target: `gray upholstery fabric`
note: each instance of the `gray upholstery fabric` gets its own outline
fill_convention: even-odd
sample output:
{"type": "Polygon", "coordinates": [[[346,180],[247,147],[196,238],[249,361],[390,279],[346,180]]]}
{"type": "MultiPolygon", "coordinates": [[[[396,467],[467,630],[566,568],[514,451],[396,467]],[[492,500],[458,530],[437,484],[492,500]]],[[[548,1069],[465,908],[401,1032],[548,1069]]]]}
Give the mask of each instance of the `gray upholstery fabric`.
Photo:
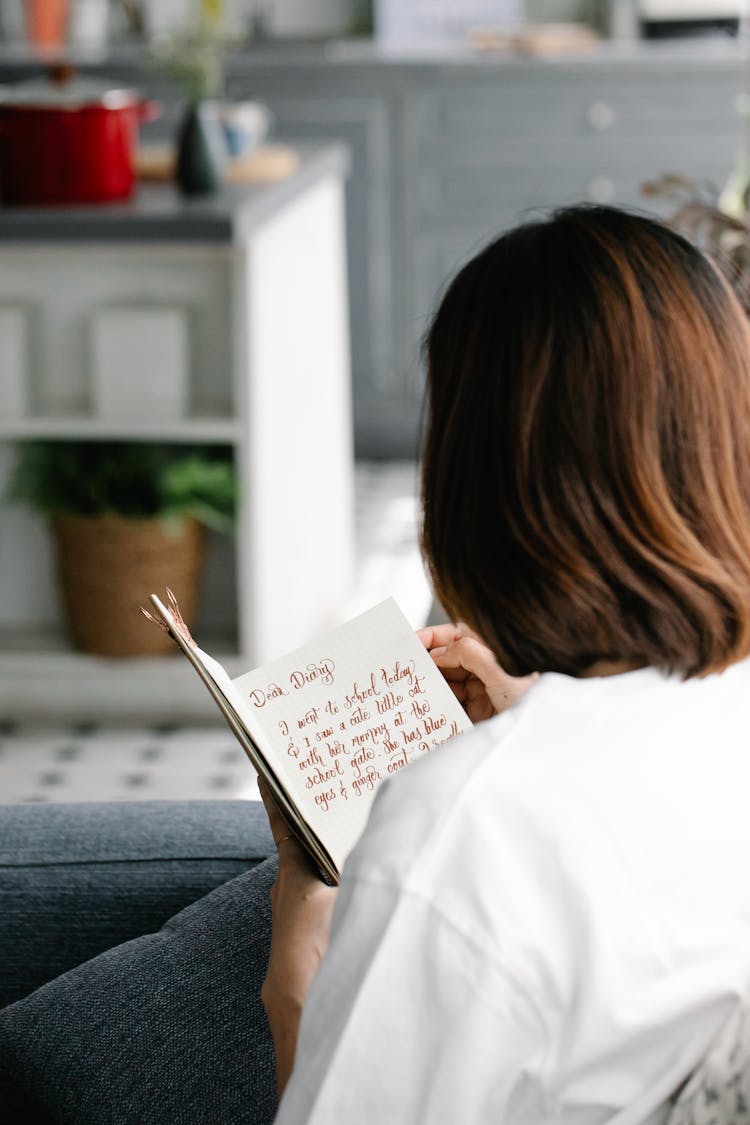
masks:
{"type": "Polygon", "coordinates": [[[258,802],[204,801],[0,806],[0,1005],[26,995],[46,981],[131,938],[140,938],[80,967],[0,1014],[0,1120],[5,1125],[47,1125],[55,1121],[133,1121],[263,1120],[271,1117],[274,1098],[269,1041],[257,996],[266,961],[268,869],[186,912],[153,935],[172,915],[264,859],[274,849],[265,814],[258,802]],[[196,1052],[203,1080],[197,1095],[189,1080],[176,1086],[174,1077],[196,1052]],[[222,1103],[216,1090],[225,1083],[237,1114],[201,1117],[204,1107],[222,1103]],[[240,1084],[231,1068],[241,1064],[240,1084]],[[162,1089],[160,1068],[169,1073],[162,1089]],[[115,1060],[123,1073],[112,1076],[115,1060]],[[160,1118],[159,1099],[168,1107],[160,1118]],[[226,1024],[226,1051],[220,1042],[226,1024]]]}
{"type": "Polygon", "coordinates": [[[0,1008],[28,994],[44,982],[111,947],[157,929],[176,912],[268,856],[274,850],[266,816],[259,802],[231,801],[198,801],[52,805],[0,806],[0,1008]]]}
{"type": "MultiPolygon", "coordinates": [[[[52,1120],[67,1125],[263,1125],[275,1116],[273,1050],[259,996],[266,964],[270,929],[269,891],[278,867],[275,857],[242,874],[175,916],[161,931],[121,945],[74,969],[0,1013],[0,1073],[6,1073],[6,1107],[20,1104],[21,1093],[47,1109],[52,1120]]],[[[19,1115],[0,1115],[4,1122],[27,1125],[47,1119],[19,1115]]]]}
{"type": "Polygon", "coordinates": [[[750,1125],[750,994],[747,994],[720,1031],[705,1057],[676,1097],[666,1125],[750,1125]]]}

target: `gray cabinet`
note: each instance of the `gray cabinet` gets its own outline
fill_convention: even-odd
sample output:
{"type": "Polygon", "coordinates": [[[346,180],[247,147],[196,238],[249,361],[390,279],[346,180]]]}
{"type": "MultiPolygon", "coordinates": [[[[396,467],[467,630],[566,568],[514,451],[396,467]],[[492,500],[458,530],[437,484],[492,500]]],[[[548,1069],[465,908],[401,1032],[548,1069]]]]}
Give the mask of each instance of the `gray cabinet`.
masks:
{"type": "MultiPolygon", "coordinates": [[[[353,155],[353,170],[347,185],[348,257],[356,450],[365,457],[409,456],[414,450],[423,388],[418,351],[436,296],[460,263],[494,234],[544,209],[582,200],[648,208],[640,184],[664,171],[673,171],[722,184],[734,163],[742,126],[735,107],[747,68],[737,44],[709,40],[682,44],[604,44],[597,52],[578,58],[534,60],[456,52],[395,57],[364,44],[321,47],[259,47],[231,61],[226,90],[231,97],[264,99],[272,108],[282,137],[345,139],[353,155]]],[[[116,58],[102,68],[151,87],[154,76],[116,58]]],[[[172,130],[177,106],[161,91],[167,114],[156,130],[172,130]]]]}
{"type": "Polygon", "coordinates": [[[604,48],[595,55],[569,60],[517,60],[468,56],[397,59],[359,48],[356,55],[342,48],[320,57],[263,53],[236,62],[229,85],[232,95],[265,99],[276,114],[281,132],[302,136],[342,136],[353,149],[353,173],[348,185],[348,218],[356,443],[360,456],[409,456],[415,448],[423,384],[418,350],[438,294],[457,267],[494,234],[552,207],[585,200],[644,208],[651,206],[641,193],[642,182],[668,170],[721,184],[734,164],[741,127],[735,104],[742,86],[743,64],[735,45],[710,43],[692,46],[604,48]]]}
{"type": "MultiPolygon", "coordinates": [[[[740,123],[734,108],[741,77],[737,66],[665,70],[643,62],[623,69],[593,62],[583,65],[509,64],[482,78],[444,71],[413,94],[404,108],[404,127],[413,142],[405,147],[414,155],[405,165],[405,191],[401,198],[404,232],[403,276],[408,280],[403,328],[412,325],[411,339],[404,341],[403,365],[407,371],[436,296],[457,267],[487,240],[512,224],[541,215],[551,208],[582,201],[646,208],[649,204],[641,192],[642,183],[662,172],[673,171],[722,184],[735,158],[740,123]]],[[[418,378],[407,381],[408,389],[419,392],[418,378]]]]}

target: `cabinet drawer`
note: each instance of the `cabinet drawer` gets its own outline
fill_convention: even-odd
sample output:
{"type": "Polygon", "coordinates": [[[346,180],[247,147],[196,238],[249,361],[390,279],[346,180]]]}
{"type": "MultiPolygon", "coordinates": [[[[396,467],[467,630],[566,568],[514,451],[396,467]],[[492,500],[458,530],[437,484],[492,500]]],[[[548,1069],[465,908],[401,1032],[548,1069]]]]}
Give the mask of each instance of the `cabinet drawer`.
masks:
{"type": "Polygon", "coordinates": [[[699,139],[716,130],[736,137],[740,127],[735,105],[743,84],[742,68],[729,65],[719,68],[693,69],[684,75],[674,69],[661,72],[640,67],[637,73],[610,73],[600,66],[544,70],[539,64],[515,64],[480,81],[449,80],[422,91],[415,102],[417,133],[423,140],[488,141],[512,140],[519,137],[551,138],[557,136],[585,138],[605,133],[625,137],[680,135],[699,139]]]}
{"type": "Polygon", "coordinates": [[[475,141],[461,141],[449,146],[434,147],[413,172],[414,205],[420,227],[428,226],[435,220],[464,223],[509,212],[519,216],[529,208],[560,206],[584,200],[628,206],[646,206],[641,184],[665,172],[676,172],[721,186],[734,163],[736,148],[734,138],[716,131],[706,134],[700,142],[675,134],[662,137],[620,138],[604,135],[587,140],[561,137],[540,139],[518,138],[512,141],[480,145],[475,141]]]}
{"type": "Polygon", "coordinates": [[[480,145],[470,141],[457,142],[449,148],[434,149],[415,172],[417,191],[417,208],[427,216],[462,217],[464,221],[477,212],[489,217],[501,211],[516,211],[520,208],[542,206],[583,197],[585,184],[594,176],[603,172],[602,162],[590,145],[564,138],[548,139],[542,144],[528,137],[480,145]]]}
{"type": "Polygon", "coordinates": [[[695,69],[684,78],[677,72],[608,75],[600,66],[575,71],[509,65],[507,70],[479,83],[456,80],[422,93],[416,101],[412,129],[412,149],[417,155],[411,171],[415,211],[423,217],[450,220],[469,211],[491,216],[499,209],[519,212],[525,208],[557,205],[584,199],[642,206],[640,183],[669,170],[721,184],[734,162],[742,125],[735,106],[741,77],[736,69],[695,69]]]}
{"type": "Polygon", "coordinates": [[[423,90],[415,97],[416,135],[428,144],[432,140],[493,142],[510,141],[524,135],[571,135],[581,128],[581,100],[579,87],[554,75],[538,71],[530,75],[523,66],[510,66],[481,81],[446,78],[445,82],[423,90]]]}

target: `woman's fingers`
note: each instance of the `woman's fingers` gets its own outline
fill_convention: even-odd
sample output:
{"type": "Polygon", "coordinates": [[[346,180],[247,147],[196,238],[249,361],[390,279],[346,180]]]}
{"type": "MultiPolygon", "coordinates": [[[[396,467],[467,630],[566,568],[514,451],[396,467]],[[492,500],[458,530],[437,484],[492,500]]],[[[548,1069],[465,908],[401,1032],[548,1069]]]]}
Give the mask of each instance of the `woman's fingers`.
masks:
{"type": "Polygon", "coordinates": [[[445,679],[452,683],[458,683],[465,682],[472,674],[468,669],[454,661],[445,662],[442,658],[448,650],[450,646],[440,646],[430,650],[430,655],[435,663],[440,669],[445,679]]]}
{"type": "Polygon", "coordinates": [[[472,639],[482,646],[486,647],[475,632],[463,622],[424,627],[417,631],[417,636],[433,658],[446,648],[465,638],[472,639]]]}
{"type": "Polygon", "coordinates": [[[465,703],[468,697],[468,686],[466,681],[456,682],[447,681],[449,687],[456,698],[462,705],[465,703]]]}
{"type": "Polygon", "coordinates": [[[459,678],[462,674],[476,679],[482,686],[478,692],[474,692],[472,700],[479,704],[483,688],[495,713],[504,711],[519,699],[538,680],[538,673],[523,677],[511,677],[498,663],[491,650],[473,636],[463,636],[443,649],[434,649],[430,653],[446,679],[459,678]]]}
{"type": "Polygon", "coordinates": [[[498,663],[493,653],[465,623],[430,626],[417,631],[417,635],[471,719],[476,722],[507,709],[531,687],[538,677],[537,673],[524,677],[511,677],[498,663]]]}
{"type": "Polygon", "coordinates": [[[282,814],[278,808],[264,779],[258,776],[257,782],[260,795],[267,813],[274,841],[280,840],[283,836],[292,834],[282,814]]]}
{"type": "Polygon", "coordinates": [[[303,864],[307,868],[308,864],[305,852],[290,828],[275,802],[266,782],[259,776],[258,781],[258,788],[268,816],[272,834],[281,860],[290,860],[303,864]]]}
{"type": "Polygon", "coordinates": [[[443,647],[451,644],[461,636],[461,625],[451,623],[427,627],[417,630],[417,635],[424,646],[430,652],[437,647],[443,647]]]}
{"type": "Polygon", "coordinates": [[[457,677],[464,673],[470,673],[486,684],[497,677],[507,675],[500,667],[490,649],[472,637],[459,637],[455,642],[443,648],[432,650],[431,654],[438,667],[445,673],[454,673],[457,677]]]}

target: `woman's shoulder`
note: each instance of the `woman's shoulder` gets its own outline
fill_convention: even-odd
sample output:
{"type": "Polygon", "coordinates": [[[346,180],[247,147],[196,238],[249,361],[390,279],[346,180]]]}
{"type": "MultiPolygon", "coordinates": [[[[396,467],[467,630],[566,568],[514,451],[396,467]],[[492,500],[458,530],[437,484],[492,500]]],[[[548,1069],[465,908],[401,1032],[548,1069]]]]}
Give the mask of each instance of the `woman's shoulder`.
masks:
{"type": "Polygon", "coordinates": [[[518,705],[430,752],[380,788],[365,833],[347,863],[346,877],[385,883],[436,902],[443,911],[481,916],[504,931],[549,923],[551,884],[569,906],[599,891],[605,898],[618,879],[624,903],[653,874],[639,867],[645,841],[651,841],[653,864],[669,869],[684,862],[685,817],[692,798],[703,806],[706,831],[750,784],[750,755],[745,751],[750,720],[750,662],[719,675],[685,682],[650,669],[588,681],[545,675],[518,705]]]}
{"type": "MultiPolygon", "coordinates": [[[[488,862],[496,862],[500,855],[516,849],[512,839],[518,819],[512,811],[523,774],[529,712],[527,705],[520,705],[501,715],[482,723],[418,758],[379,788],[365,832],[347,861],[344,877],[385,885],[430,901],[445,914],[447,899],[460,889],[462,895],[488,862]]],[[[474,904],[481,897],[473,893],[474,904]]],[[[464,906],[457,911],[466,915],[464,906]]]]}
{"type": "Polygon", "coordinates": [[[515,706],[419,757],[380,787],[365,832],[349,863],[360,870],[389,865],[394,874],[403,866],[414,867],[415,857],[427,851],[434,855],[439,844],[460,848],[464,833],[476,838],[480,825],[484,835],[490,835],[495,848],[513,821],[502,816],[525,799],[525,791],[533,797],[532,806],[543,800],[544,791],[559,790],[553,779],[559,770],[569,777],[580,765],[580,758],[601,741],[602,716],[607,715],[604,726],[622,725],[623,716],[615,717],[618,709],[633,715],[632,699],[634,692],[645,707],[649,688],[660,682],[657,672],[633,673],[627,682],[583,681],[560,675],[544,675],[515,706]]]}

